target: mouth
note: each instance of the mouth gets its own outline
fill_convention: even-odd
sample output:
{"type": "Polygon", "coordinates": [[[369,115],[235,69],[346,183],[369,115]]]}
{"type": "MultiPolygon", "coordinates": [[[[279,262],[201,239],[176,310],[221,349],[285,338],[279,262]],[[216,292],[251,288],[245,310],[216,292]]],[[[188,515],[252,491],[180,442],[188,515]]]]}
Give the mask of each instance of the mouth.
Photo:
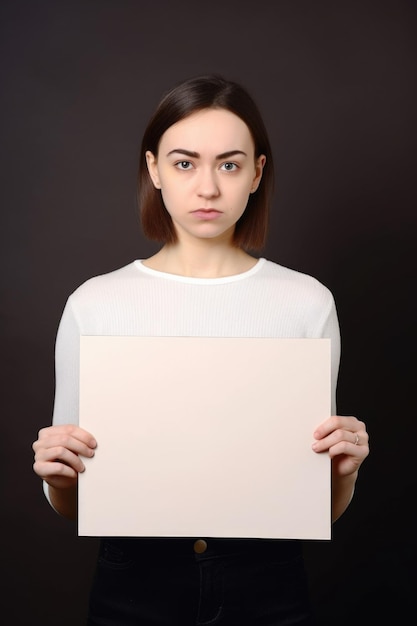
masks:
{"type": "Polygon", "coordinates": [[[198,209],[194,211],[192,211],[192,215],[193,215],[198,218],[204,220],[210,220],[215,219],[220,216],[222,212],[215,209],[209,208],[207,209],[198,209]]]}

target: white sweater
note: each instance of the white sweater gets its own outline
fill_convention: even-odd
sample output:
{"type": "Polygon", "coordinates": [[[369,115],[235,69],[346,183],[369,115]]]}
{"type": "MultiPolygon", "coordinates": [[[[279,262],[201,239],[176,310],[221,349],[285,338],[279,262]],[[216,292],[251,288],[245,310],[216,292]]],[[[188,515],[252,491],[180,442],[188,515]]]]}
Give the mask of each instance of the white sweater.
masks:
{"type": "Polygon", "coordinates": [[[89,279],[71,294],[66,304],[58,330],[56,345],[56,387],[53,420],[53,424],[78,423],[79,381],[79,335],[251,337],[308,338],[331,338],[332,351],[332,414],[336,414],[336,387],[340,355],[340,338],[338,321],[333,297],[328,289],[312,277],[281,266],[261,258],[252,269],[241,274],[218,278],[192,278],[159,272],[148,268],[139,261],[135,261],[115,271],[89,279]]]}
{"type": "MultiPolygon", "coordinates": [[[[89,279],[71,294],[64,309],[58,330],[55,353],[56,381],[53,424],[78,423],[79,399],[79,351],[81,335],[168,336],[313,338],[330,338],[332,370],[332,414],[336,414],[336,388],[340,357],[340,337],[338,320],[333,296],[329,290],[314,278],[261,258],[251,270],[240,274],[219,278],[192,278],[159,272],[146,267],[138,260],[110,273],[89,279]]],[[[45,495],[50,503],[47,483],[43,481],[45,495]]]]}

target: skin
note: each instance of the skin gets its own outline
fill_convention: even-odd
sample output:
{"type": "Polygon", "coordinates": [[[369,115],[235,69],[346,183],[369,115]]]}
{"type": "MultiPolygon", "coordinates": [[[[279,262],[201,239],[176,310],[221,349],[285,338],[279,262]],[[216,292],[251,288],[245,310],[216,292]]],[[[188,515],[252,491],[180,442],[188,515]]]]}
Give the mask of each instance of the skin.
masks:
{"type": "MultiPolygon", "coordinates": [[[[207,109],[191,115],[170,127],[162,136],[157,154],[146,153],[149,174],[155,187],[161,190],[165,205],[172,218],[178,237],[176,244],[167,245],[143,263],[155,270],[186,276],[213,278],[241,273],[251,268],[258,260],[233,244],[232,238],[236,222],[244,212],[250,193],[255,192],[261,180],[265,159],[265,155],[255,156],[253,139],[247,126],[239,117],[224,109],[207,109]],[[215,211],[209,214],[201,212],[208,209],[215,211]]],[[[76,519],[76,511],[78,474],[86,470],[82,458],[93,458],[98,444],[92,434],[74,425],[69,424],[42,428],[33,444],[34,456],[34,472],[48,483],[51,501],[55,509],[66,518],[76,519]]],[[[354,417],[332,416],[318,426],[313,435],[312,451],[318,454],[328,453],[332,463],[332,521],[341,516],[350,503],[361,464],[369,454],[368,437],[365,424],[354,417]]]]}
{"type": "Polygon", "coordinates": [[[161,190],[164,203],[173,221],[179,240],[175,245],[167,245],[144,263],[152,268],[170,273],[199,277],[216,277],[230,275],[246,271],[258,261],[231,243],[236,223],[245,210],[250,193],[256,191],[261,179],[265,156],[261,155],[255,158],[253,139],[247,126],[239,117],[224,109],[210,109],[198,112],[171,126],[162,136],[157,156],[148,151],[146,155],[149,173],[155,187],[161,190]],[[215,209],[220,212],[216,219],[208,220],[199,218],[193,211],[209,208],[215,209]]]}

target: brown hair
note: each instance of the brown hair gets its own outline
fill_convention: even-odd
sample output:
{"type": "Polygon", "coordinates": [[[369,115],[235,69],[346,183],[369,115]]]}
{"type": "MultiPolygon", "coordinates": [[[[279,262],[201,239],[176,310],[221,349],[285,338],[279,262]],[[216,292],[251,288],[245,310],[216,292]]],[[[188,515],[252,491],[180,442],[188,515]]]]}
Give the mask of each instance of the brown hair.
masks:
{"type": "Polygon", "coordinates": [[[138,200],[143,231],[149,239],[165,243],[173,243],[178,240],[171,218],[164,205],[160,189],[155,189],[148,172],[145,153],[149,150],[157,157],[160,139],[166,130],[174,124],[195,112],[209,108],[221,108],[233,112],[246,123],[253,137],[255,148],[255,158],[263,154],[267,157],[262,178],[257,190],[250,195],[245,211],[236,224],[233,241],[235,245],[250,250],[259,250],[264,246],[267,232],[269,209],[273,188],[273,166],[272,153],[266,129],[257,106],[247,91],[240,85],[217,75],[208,75],[190,79],[181,83],[169,91],[162,99],[147,126],[142,140],[138,180],[138,200]]]}

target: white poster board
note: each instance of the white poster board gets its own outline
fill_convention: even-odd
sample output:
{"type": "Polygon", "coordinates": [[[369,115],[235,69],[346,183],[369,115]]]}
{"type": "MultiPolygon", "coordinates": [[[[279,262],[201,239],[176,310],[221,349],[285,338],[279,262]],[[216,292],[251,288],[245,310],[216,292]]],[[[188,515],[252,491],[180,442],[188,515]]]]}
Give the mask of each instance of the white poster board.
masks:
{"type": "Polygon", "coordinates": [[[83,336],[81,340],[80,375],[80,426],[93,434],[98,443],[94,459],[83,459],[87,470],[79,476],[79,536],[149,536],[331,539],[331,494],[330,461],[327,454],[315,454],[311,448],[315,427],[330,416],[330,339],[314,339],[83,336]]]}

